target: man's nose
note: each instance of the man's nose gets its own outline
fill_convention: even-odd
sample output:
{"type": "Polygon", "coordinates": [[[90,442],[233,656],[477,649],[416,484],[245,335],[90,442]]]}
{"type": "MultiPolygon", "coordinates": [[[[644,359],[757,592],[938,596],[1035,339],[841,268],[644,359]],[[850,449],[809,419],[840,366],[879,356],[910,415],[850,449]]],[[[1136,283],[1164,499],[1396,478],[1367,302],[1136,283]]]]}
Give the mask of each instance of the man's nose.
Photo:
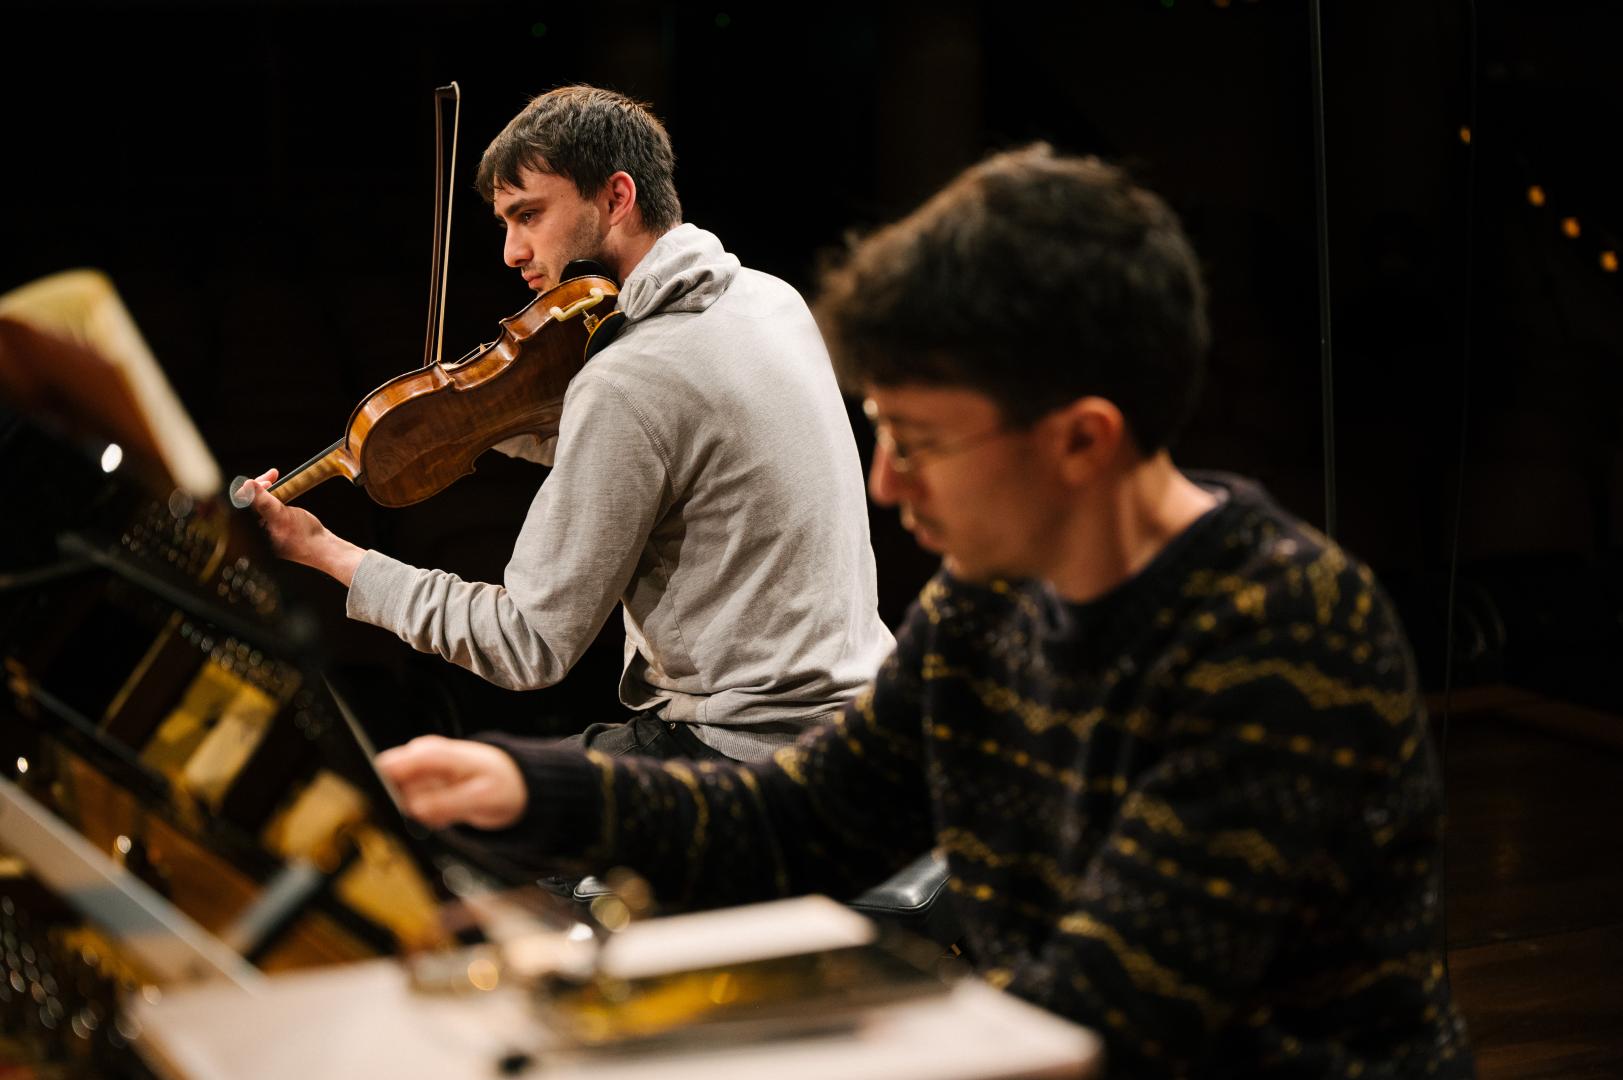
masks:
{"type": "Polygon", "coordinates": [[[518,268],[527,264],[530,260],[532,254],[530,247],[518,231],[509,226],[505,235],[503,255],[505,264],[511,267],[518,268]]]}
{"type": "Polygon", "coordinates": [[[868,489],[870,497],[876,505],[887,507],[896,505],[900,500],[900,491],[907,478],[895,468],[892,454],[881,439],[875,447],[868,479],[868,489]]]}

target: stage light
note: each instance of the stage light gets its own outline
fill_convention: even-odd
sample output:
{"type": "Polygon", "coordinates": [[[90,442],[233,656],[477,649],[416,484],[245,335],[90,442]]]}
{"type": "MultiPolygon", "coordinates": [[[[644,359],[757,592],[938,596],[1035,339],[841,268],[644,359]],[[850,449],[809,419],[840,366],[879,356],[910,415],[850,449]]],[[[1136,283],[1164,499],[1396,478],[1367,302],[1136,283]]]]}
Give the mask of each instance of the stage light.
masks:
{"type": "Polygon", "coordinates": [[[1569,238],[1576,239],[1581,235],[1581,229],[1580,224],[1577,218],[1568,216],[1562,219],[1560,227],[1563,234],[1569,238]]]}
{"type": "Polygon", "coordinates": [[[1541,207],[1545,205],[1546,201],[1546,195],[1543,188],[1540,185],[1534,184],[1527,189],[1527,199],[1530,204],[1536,207],[1541,207]]]}

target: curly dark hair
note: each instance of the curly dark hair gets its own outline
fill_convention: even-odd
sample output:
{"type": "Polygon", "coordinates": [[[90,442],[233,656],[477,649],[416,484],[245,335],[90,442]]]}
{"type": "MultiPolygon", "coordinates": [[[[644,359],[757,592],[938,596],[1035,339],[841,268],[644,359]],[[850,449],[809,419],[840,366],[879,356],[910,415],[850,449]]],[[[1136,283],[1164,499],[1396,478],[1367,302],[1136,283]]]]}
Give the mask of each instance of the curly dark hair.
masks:
{"type": "Polygon", "coordinates": [[[594,197],[615,171],[625,171],[636,184],[638,204],[645,226],[659,233],[680,224],[682,211],[673,180],[675,161],[668,133],[648,107],[612,90],[582,85],[557,88],[533,99],[492,141],[482,155],[474,186],[486,202],[493,202],[496,187],[520,187],[520,175],[526,167],[568,178],[584,198],[594,197]]]}
{"type": "Polygon", "coordinates": [[[965,387],[993,398],[1010,422],[1025,425],[1082,396],[1100,396],[1120,408],[1137,449],[1147,455],[1172,445],[1192,414],[1202,381],[1209,336],[1200,268],[1175,214],[1157,195],[1134,185],[1123,170],[1093,158],[1064,157],[1040,143],[992,156],[967,170],[910,215],[853,244],[842,263],[824,271],[817,309],[842,382],[849,389],[917,384],[965,387]]]}

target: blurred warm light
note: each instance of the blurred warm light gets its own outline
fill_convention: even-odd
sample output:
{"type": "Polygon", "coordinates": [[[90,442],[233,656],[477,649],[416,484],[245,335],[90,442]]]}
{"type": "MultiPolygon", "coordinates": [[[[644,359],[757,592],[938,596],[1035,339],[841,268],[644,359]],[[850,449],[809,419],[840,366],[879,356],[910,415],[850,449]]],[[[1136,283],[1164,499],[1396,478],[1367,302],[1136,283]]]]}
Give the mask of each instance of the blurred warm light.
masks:
{"type": "Polygon", "coordinates": [[[1561,231],[1569,238],[1577,239],[1581,234],[1580,223],[1576,217],[1567,217],[1562,219],[1561,224],[1561,231]]]}
{"type": "Polygon", "coordinates": [[[724,972],[714,977],[709,988],[708,995],[713,1004],[722,1005],[731,1004],[737,1000],[740,988],[736,979],[729,973],[724,972]]]}
{"type": "Polygon", "coordinates": [[[618,897],[605,895],[593,899],[589,906],[591,912],[601,926],[612,932],[617,932],[625,928],[631,921],[631,915],[625,904],[618,897]]]}
{"type": "Polygon", "coordinates": [[[483,991],[490,991],[495,989],[500,980],[500,974],[497,966],[490,958],[480,957],[470,962],[467,971],[468,980],[476,988],[483,991]]]}
{"type": "Polygon", "coordinates": [[[1606,272],[1613,273],[1617,272],[1619,265],[1618,257],[1615,251],[1607,250],[1600,253],[1599,259],[1601,268],[1606,272]]]}
{"type": "Polygon", "coordinates": [[[1462,143],[1469,145],[1472,140],[1472,129],[1468,126],[1462,125],[1459,130],[1459,138],[1462,143]]]}
{"type": "Polygon", "coordinates": [[[1535,184],[1530,186],[1527,190],[1527,198],[1529,203],[1536,207],[1541,207],[1545,205],[1546,201],[1546,195],[1543,188],[1539,185],[1535,184]]]}

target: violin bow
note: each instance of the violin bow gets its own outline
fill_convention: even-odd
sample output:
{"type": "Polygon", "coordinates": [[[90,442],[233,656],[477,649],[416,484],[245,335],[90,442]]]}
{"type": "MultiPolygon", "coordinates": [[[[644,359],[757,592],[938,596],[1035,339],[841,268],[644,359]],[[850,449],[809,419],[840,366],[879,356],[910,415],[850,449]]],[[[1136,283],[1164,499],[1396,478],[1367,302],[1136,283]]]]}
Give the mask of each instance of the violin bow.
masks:
{"type": "MultiPolygon", "coordinates": [[[[453,183],[460,119],[460,87],[454,80],[448,85],[434,90],[435,131],[435,216],[432,243],[428,314],[423,367],[430,367],[440,362],[443,337],[444,304],[448,283],[450,226],[454,192],[449,187],[453,183]],[[450,170],[445,167],[443,129],[443,102],[448,99],[454,102],[450,170]]],[[[345,444],[342,438],[280,480],[275,487],[317,466],[345,444]]],[[[240,493],[248,477],[236,476],[227,487],[228,499],[234,507],[245,510],[253,501],[240,493]]],[[[337,473],[328,470],[316,480],[312,475],[310,486],[337,473]]]]}
{"type": "Polygon", "coordinates": [[[449,249],[454,193],[450,186],[454,181],[454,177],[460,118],[460,88],[456,81],[434,90],[435,132],[435,214],[432,244],[427,330],[425,335],[424,368],[440,363],[443,337],[443,326],[449,267],[449,249]],[[448,98],[454,103],[450,162],[447,170],[444,152],[443,121],[444,111],[443,104],[448,98]]]}

